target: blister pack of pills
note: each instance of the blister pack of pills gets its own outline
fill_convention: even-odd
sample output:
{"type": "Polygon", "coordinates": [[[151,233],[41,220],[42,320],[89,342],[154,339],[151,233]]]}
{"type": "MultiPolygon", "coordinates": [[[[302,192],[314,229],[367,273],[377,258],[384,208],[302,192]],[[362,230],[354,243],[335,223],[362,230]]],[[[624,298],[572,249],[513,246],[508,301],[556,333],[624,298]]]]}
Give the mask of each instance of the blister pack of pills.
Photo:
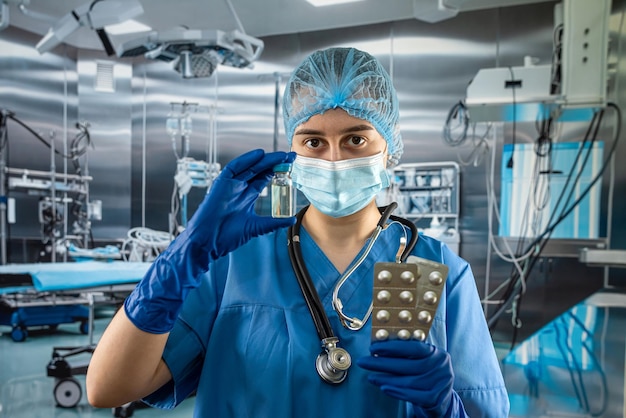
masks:
{"type": "Polygon", "coordinates": [[[373,305],[372,318],[372,340],[377,341],[382,341],[390,339],[415,340],[424,341],[427,337],[431,327],[447,277],[448,269],[446,265],[414,256],[409,256],[406,263],[376,263],[374,269],[373,305]]]}

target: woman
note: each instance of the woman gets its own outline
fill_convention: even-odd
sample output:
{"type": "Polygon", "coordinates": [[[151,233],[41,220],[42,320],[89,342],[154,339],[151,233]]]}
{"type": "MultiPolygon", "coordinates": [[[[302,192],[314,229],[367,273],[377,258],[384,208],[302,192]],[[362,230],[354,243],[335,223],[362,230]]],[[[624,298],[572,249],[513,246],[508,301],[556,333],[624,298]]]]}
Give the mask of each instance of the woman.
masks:
{"type": "Polygon", "coordinates": [[[358,329],[347,329],[332,308],[332,294],[338,278],[363,256],[364,260],[338,291],[345,313],[365,318],[372,299],[374,263],[394,261],[406,227],[391,221],[366,253],[365,247],[382,215],[374,202],[376,194],[389,184],[386,168],[397,163],[402,153],[396,93],[385,70],[373,56],[353,48],[333,48],[311,54],[293,73],[285,90],[283,112],[291,153],[252,151],[235,159],[225,167],[183,233],[157,259],[109,325],[93,355],[87,376],[87,394],[93,406],[112,407],[141,398],[153,405],[171,409],[195,391],[195,417],[290,417],[294,416],[415,417],[508,417],[509,402],[469,265],[436,240],[420,235],[412,254],[448,265],[449,275],[427,342],[395,340],[371,343],[371,320],[358,329]],[[274,165],[293,162],[293,181],[311,203],[302,217],[299,239],[304,262],[339,344],[356,360],[342,383],[332,385],[319,378],[314,362],[320,352],[320,339],[290,262],[288,229],[296,219],[273,219],[254,215],[254,202],[271,177],[274,165]]]}

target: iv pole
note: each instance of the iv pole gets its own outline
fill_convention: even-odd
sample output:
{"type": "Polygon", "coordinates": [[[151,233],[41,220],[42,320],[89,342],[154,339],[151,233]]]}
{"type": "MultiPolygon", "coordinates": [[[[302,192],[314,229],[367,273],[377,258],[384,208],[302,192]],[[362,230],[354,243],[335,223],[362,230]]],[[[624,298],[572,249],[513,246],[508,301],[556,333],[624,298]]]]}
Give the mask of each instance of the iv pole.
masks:
{"type": "Polygon", "coordinates": [[[6,166],[6,155],[5,150],[7,138],[7,130],[6,123],[8,116],[8,112],[3,108],[0,112],[0,265],[6,265],[7,261],[7,203],[8,201],[6,191],[6,174],[5,170],[6,166]]]}

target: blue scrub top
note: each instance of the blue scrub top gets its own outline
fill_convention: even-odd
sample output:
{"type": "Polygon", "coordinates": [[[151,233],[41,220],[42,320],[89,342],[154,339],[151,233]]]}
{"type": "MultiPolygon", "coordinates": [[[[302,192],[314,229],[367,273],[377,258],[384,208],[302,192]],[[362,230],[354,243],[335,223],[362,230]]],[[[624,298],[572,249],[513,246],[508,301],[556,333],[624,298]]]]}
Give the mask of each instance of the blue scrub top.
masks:
{"type": "MultiPolygon", "coordinates": [[[[173,408],[195,391],[195,417],[317,417],[327,416],[350,417],[407,417],[412,415],[406,403],[387,396],[366,380],[367,372],[356,365],[356,359],[369,354],[371,322],[357,332],[343,328],[331,306],[333,288],[340,274],[303,228],[301,232],[301,244],[303,257],[341,346],[351,354],[353,361],[346,380],[340,385],[325,384],[316,372],[315,359],[323,349],[290,263],[287,247],[287,228],[251,240],[239,249],[212,263],[199,288],[190,293],[168,340],[163,357],[173,376],[172,381],[145,399],[149,403],[160,408],[173,408]]],[[[427,341],[450,353],[455,376],[454,387],[470,417],[508,417],[508,397],[469,265],[440,241],[421,235],[412,254],[446,264],[450,273],[427,341]]],[[[383,231],[366,259],[344,284],[339,293],[346,315],[362,318],[371,304],[374,263],[394,261],[401,237],[405,236],[404,227],[394,222],[383,231]]]]}

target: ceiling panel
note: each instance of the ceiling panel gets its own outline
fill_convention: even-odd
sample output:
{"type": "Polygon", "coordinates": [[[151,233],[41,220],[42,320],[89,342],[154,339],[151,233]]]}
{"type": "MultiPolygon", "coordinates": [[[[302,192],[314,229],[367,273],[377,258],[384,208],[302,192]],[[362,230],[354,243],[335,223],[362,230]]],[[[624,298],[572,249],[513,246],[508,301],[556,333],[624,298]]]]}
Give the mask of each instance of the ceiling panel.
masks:
{"type": "MultiPolygon", "coordinates": [[[[362,0],[358,2],[316,8],[303,0],[229,0],[243,28],[247,34],[257,37],[314,31],[379,23],[407,19],[415,16],[415,10],[423,10],[424,7],[436,9],[440,1],[453,10],[463,11],[539,2],[547,0],[362,0]]],[[[193,29],[218,29],[224,31],[236,30],[239,25],[229,6],[228,0],[142,0],[144,13],[135,19],[158,31],[181,27],[193,29]]],[[[80,0],[0,0],[9,4],[9,24],[43,36],[57,20],[90,1],[80,0]]],[[[66,43],[79,48],[103,50],[102,44],[94,31],[82,27],[66,38],[66,43]]],[[[114,44],[128,40],[130,36],[111,37],[114,44]]]]}

